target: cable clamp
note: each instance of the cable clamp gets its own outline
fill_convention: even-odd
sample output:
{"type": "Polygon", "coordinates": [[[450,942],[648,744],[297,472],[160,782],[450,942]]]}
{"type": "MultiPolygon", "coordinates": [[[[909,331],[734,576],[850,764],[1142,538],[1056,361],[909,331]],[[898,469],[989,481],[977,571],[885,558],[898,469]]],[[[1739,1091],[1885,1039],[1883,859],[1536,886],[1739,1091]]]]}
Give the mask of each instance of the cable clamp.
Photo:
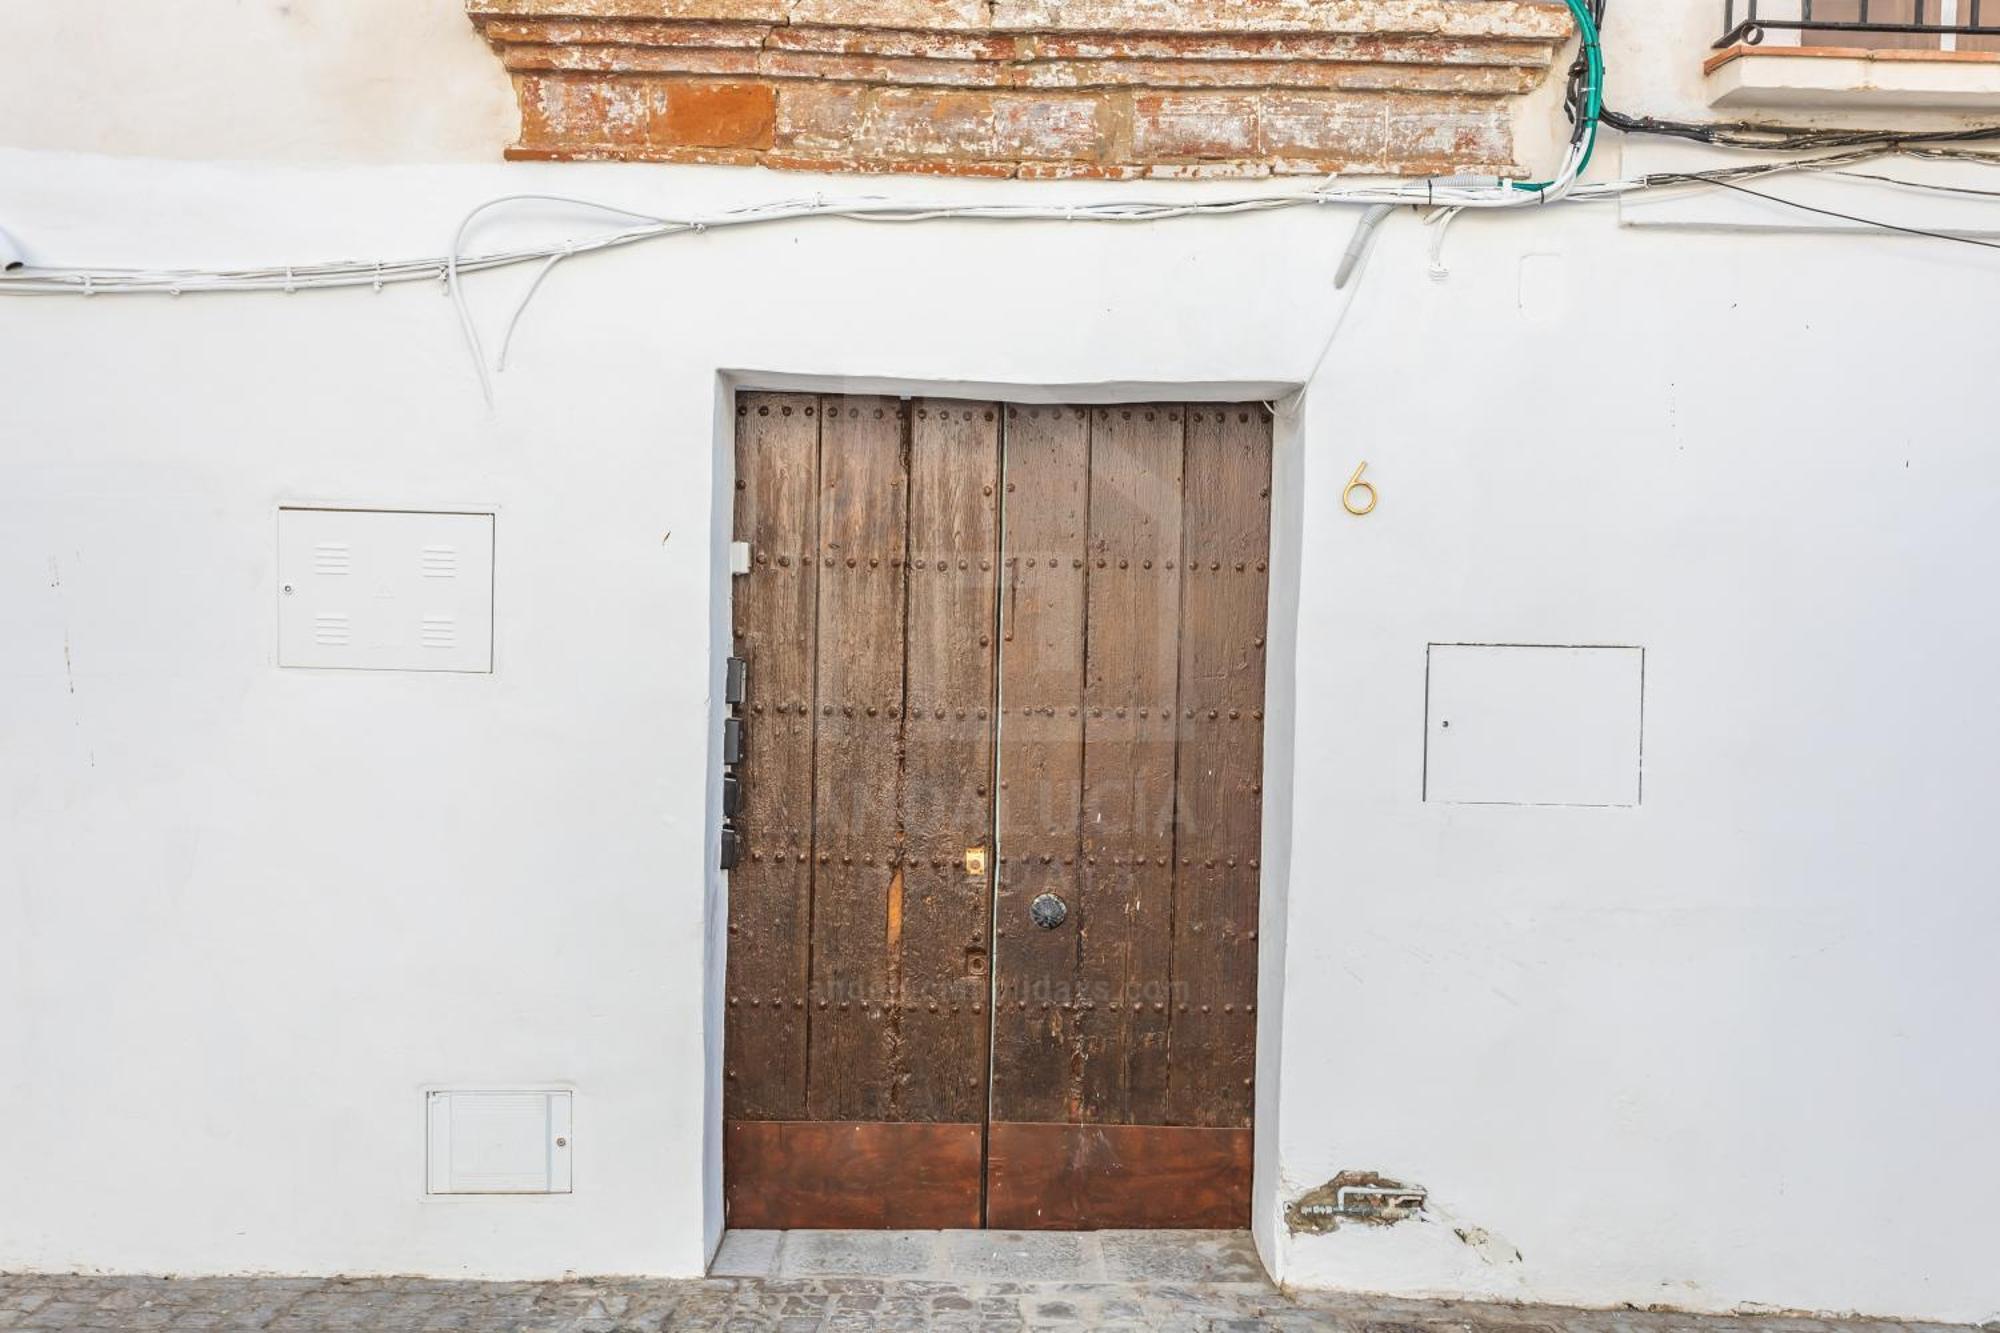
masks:
{"type": "Polygon", "coordinates": [[[288,294],[296,293],[296,287],[293,268],[288,265],[285,269],[285,280],[284,291],[288,294]]]}

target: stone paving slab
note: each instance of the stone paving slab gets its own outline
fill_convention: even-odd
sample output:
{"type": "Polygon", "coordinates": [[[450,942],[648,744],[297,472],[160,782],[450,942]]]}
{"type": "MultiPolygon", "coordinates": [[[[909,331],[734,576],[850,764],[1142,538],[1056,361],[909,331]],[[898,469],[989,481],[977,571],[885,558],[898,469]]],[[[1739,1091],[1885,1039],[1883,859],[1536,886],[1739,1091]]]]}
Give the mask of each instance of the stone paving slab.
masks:
{"type": "Polygon", "coordinates": [[[461,1282],[410,1278],[320,1279],[0,1275],[0,1330],[40,1333],[105,1330],[261,1330],[270,1333],[454,1333],[863,1333],[868,1330],[961,1333],[1441,1333],[1970,1333],[1950,1325],[1764,1316],[1727,1317],[1624,1310],[1607,1311],[1282,1292],[1265,1280],[1246,1238],[1210,1233],[1155,1242],[1182,1255],[1166,1268],[1143,1238],[1016,1233],[901,1233],[902,1239],[842,1246],[814,1238],[792,1250],[802,1233],[732,1235],[716,1263],[751,1271],[688,1281],[600,1279],[542,1283],[461,1282]],[[919,1271],[906,1275],[855,1275],[875,1262],[919,1271]]]}
{"type": "Polygon", "coordinates": [[[842,1276],[925,1279],[956,1282],[1002,1280],[1025,1282],[1265,1282],[1265,1273],[1248,1233],[1208,1231],[880,1231],[732,1231],[725,1234],[710,1276],[808,1278],[842,1276]]]}

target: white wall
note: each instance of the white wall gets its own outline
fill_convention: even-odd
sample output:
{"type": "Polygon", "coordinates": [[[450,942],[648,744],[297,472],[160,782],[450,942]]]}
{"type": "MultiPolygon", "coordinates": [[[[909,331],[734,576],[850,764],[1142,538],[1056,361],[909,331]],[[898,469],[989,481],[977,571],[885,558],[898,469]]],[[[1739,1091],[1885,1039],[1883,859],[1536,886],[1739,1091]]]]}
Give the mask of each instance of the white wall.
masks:
{"type": "Polygon", "coordinates": [[[188,0],[136,4],[126,0],[4,0],[0,7],[0,139],[6,146],[196,159],[379,162],[444,160],[491,162],[518,131],[518,118],[508,76],[464,15],[463,0],[188,0]]]}
{"type": "MultiPolygon", "coordinates": [[[[562,265],[535,300],[489,413],[437,290],[191,298],[0,299],[0,1132],[19,1148],[0,1156],[0,1268],[523,1274],[699,1271],[715,1220],[712,836],[727,384],[801,376],[816,384],[1271,390],[1309,378],[1340,307],[1329,278],[1352,216],[1332,210],[1127,227],[839,224],[692,237],[562,265]],[[497,510],[497,671],[490,677],[280,671],[274,664],[273,509],[297,501],[497,510]],[[452,1083],[566,1082],[577,1089],[576,1194],[562,1199],[424,1201],[421,1088],[452,1083]]],[[[1993,938],[2000,925],[1985,810],[2000,719],[1990,700],[2000,483],[1983,396],[2000,268],[1990,252],[1904,238],[1631,227],[1604,205],[1457,221],[1433,281],[1422,226],[1391,218],[1325,364],[1281,422],[1274,597],[1272,737],[1272,910],[1260,1080],[1259,1235],[1279,1276],[1304,1285],[1728,1308],[1741,1303],[1975,1319],[1999,1315],[1993,938]],[[1628,811],[1445,806],[1420,801],[1424,644],[1436,640],[1644,644],[1646,803],[1628,811]],[[1391,1229],[1290,1237],[1281,1204],[1343,1169],[1377,1170],[1430,1188],[1432,1216],[1391,1229]],[[1336,489],[1364,456],[1383,500],[1365,520],[1339,510],[1336,489]]],[[[1027,186],[786,177],[723,169],[510,166],[282,168],[92,158],[54,152],[0,153],[0,220],[43,262],[208,263],[436,253],[473,202],[539,187],[659,209],[822,191],[993,198],[1027,186]]],[[[490,340],[527,274],[468,284],[490,340]]],[[[575,235],[589,219],[541,217],[491,235],[575,235]]]]}
{"type": "Polygon", "coordinates": [[[1575,215],[1465,232],[1450,284],[1426,288],[1411,260],[1380,256],[1308,429],[1308,487],[1328,495],[1348,457],[1365,450],[1385,497],[1369,520],[1308,523],[1299,653],[1317,677],[1300,695],[1297,826],[1319,841],[1294,848],[1284,1075],[1285,1194],[1358,1166],[1424,1183],[1442,1215],[1493,1232],[1525,1259],[1494,1264],[1439,1224],[1301,1240],[1284,1252],[1284,1275],[1300,1282],[1702,1306],[1741,1303],[1989,1317],[2000,1302],[1993,1275],[2000,1160],[1985,1139],[2000,1097],[1988,1036],[2000,989],[1986,956],[2000,919],[1985,813],[2000,722],[1989,695],[2000,626],[1977,605],[2000,568],[2000,477],[1988,415],[1968,395],[1917,388],[1972,380],[1999,269],[1987,256],[1887,241],[1629,234],[1575,215]],[[1634,811],[1419,804],[1424,641],[1451,640],[1645,645],[1645,800],[1634,811]],[[1516,314],[1520,254],[1558,253],[1571,291],[1567,319],[1537,324],[1516,314]],[[1881,1207],[1924,1178],[1953,1182],[1921,1208],[1881,1207]]]}

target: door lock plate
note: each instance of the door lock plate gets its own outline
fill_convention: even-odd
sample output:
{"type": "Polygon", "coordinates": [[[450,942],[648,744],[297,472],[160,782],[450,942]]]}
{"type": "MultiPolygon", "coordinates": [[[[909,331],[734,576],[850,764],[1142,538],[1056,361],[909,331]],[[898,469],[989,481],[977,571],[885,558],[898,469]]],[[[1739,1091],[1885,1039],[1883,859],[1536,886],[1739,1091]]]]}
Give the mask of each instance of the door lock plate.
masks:
{"type": "Polygon", "coordinates": [[[983,846],[966,848],[963,858],[964,871],[967,876],[984,876],[987,868],[987,853],[983,846]]]}

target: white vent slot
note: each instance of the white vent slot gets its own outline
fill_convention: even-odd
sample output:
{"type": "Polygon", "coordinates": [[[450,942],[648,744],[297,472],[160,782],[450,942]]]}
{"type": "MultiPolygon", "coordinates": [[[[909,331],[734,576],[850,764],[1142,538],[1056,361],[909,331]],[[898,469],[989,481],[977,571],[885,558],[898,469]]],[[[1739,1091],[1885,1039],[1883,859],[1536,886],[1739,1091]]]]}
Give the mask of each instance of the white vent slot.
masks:
{"type": "Polygon", "coordinates": [[[431,545],[421,548],[420,562],[423,575],[428,578],[456,578],[458,571],[458,555],[456,547],[447,545],[431,545]]]}
{"type": "Polygon", "coordinates": [[[421,617],[419,637],[421,645],[428,648],[448,649],[456,646],[457,639],[455,618],[447,615],[426,615],[421,617]]]}
{"type": "Polygon", "coordinates": [[[347,646],[351,641],[350,618],[344,613],[322,612],[314,617],[314,643],[326,646],[347,646]]]}
{"type": "Polygon", "coordinates": [[[323,542],[314,547],[313,568],[315,574],[333,576],[345,576],[351,571],[351,552],[347,543],[323,542]]]}

